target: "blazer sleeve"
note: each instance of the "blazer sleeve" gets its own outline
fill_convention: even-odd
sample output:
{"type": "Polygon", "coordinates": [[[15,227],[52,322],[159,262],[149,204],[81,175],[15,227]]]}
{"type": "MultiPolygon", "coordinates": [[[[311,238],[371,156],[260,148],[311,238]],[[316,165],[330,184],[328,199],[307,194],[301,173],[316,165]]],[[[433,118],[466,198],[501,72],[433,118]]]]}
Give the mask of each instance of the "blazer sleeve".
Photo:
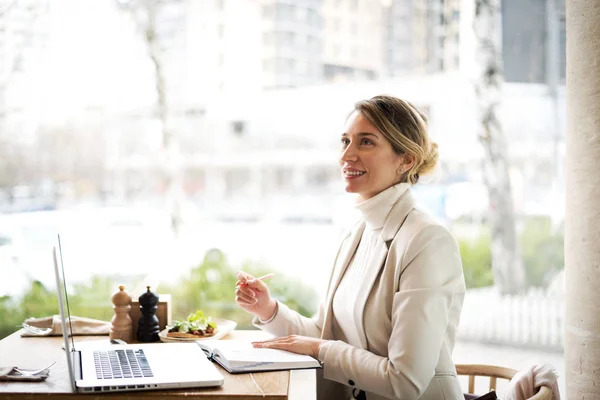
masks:
{"type": "MultiPolygon", "coordinates": [[[[394,294],[392,309],[392,328],[388,348],[388,357],[382,357],[365,350],[356,348],[340,341],[329,342],[322,346],[320,356],[324,365],[324,378],[348,385],[351,380],[357,388],[389,398],[414,399],[420,398],[432,380],[441,350],[449,328],[449,316],[453,301],[460,298],[464,290],[464,281],[458,246],[452,235],[443,226],[430,225],[423,228],[412,238],[403,254],[396,254],[396,261],[402,269],[399,280],[399,290],[394,294]]],[[[402,253],[402,249],[397,249],[397,253],[402,253]]]]}
{"type": "Polygon", "coordinates": [[[308,318],[301,315],[297,312],[291,309],[281,302],[277,301],[278,304],[276,314],[268,323],[263,323],[255,316],[252,321],[255,326],[276,336],[285,336],[294,334],[304,336],[317,337],[321,336],[323,321],[323,306],[321,302],[317,315],[313,318],[308,318]]]}

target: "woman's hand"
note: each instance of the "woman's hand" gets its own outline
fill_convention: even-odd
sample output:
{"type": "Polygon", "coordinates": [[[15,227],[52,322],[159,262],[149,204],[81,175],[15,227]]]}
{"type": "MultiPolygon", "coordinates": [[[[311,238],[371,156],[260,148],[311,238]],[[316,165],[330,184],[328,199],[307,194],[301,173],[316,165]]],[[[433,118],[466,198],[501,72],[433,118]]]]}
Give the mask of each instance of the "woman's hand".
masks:
{"type": "Polygon", "coordinates": [[[277,309],[277,302],[271,298],[267,285],[254,277],[242,271],[236,273],[237,280],[235,293],[236,297],[236,303],[244,310],[255,315],[260,319],[264,321],[269,319],[273,316],[277,309]]]}
{"type": "Polygon", "coordinates": [[[281,337],[259,342],[253,342],[253,346],[257,348],[267,348],[285,350],[295,353],[308,355],[316,359],[318,359],[319,350],[321,345],[328,341],[326,340],[310,337],[294,335],[281,337]]]}

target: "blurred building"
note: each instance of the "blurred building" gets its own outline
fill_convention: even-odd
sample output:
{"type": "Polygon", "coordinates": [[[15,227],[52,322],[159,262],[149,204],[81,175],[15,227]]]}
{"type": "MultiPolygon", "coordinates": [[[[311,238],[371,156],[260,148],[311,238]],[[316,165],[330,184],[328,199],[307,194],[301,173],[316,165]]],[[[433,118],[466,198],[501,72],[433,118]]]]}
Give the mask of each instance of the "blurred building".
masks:
{"type": "Polygon", "coordinates": [[[23,1],[3,2],[0,6],[0,142],[2,133],[8,134],[19,132],[18,138],[23,141],[31,140],[35,126],[30,125],[30,119],[27,113],[29,104],[36,101],[32,96],[32,89],[36,82],[25,73],[35,68],[43,57],[49,29],[46,15],[49,8],[48,0],[25,0],[23,1]]]}
{"type": "Polygon", "coordinates": [[[322,22],[320,12],[322,0],[314,0],[299,2],[279,0],[265,0],[261,1],[245,0],[231,1],[222,0],[216,1],[188,2],[187,27],[188,76],[190,80],[190,97],[197,95],[206,98],[218,93],[240,91],[259,91],[265,89],[295,87],[321,82],[323,77],[321,50],[322,22]]]}
{"type": "Polygon", "coordinates": [[[291,0],[219,0],[187,3],[188,12],[186,25],[189,91],[205,97],[224,92],[300,87],[328,82],[373,80],[409,74],[459,70],[470,65],[462,60],[472,58],[472,42],[468,31],[472,23],[470,2],[465,0],[312,0],[299,2],[291,0]]]}
{"type": "Polygon", "coordinates": [[[429,9],[427,4],[430,0],[395,0],[389,2],[388,8],[383,10],[384,30],[384,54],[387,71],[389,76],[398,76],[410,72],[425,73],[433,67],[431,52],[432,46],[428,45],[432,36],[429,22],[433,22],[432,13],[429,9]]]}
{"type": "Polygon", "coordinates": [[[566,46],[565,0],[502,0],[502,27],[503,56],[505,79],[509,82],[544,83],[565,82],[566,60],[566,46]]]}
{"type": "MultiPolygon", "coordinates": [[[[324,80],[329,81],[354,80],[372,80],[386,76],[385,52],[386,47],[385,36],[390,24],[384,24],[384,11],[385,7],[380,0],[323,0],[320,12],[323,19],[323,37],[322,66],[324,73],[324,80]]],[[[399,40],[398,45],[404,45],[399,40]]]]}

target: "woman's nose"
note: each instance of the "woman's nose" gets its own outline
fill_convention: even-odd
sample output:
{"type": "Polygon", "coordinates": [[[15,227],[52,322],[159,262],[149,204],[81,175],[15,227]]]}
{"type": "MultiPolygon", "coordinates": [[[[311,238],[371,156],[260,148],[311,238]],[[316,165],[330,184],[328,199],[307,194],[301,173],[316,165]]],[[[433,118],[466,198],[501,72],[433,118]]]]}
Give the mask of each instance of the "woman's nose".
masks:
{"type": "Polygon", "coordinates": [[[357,156],[355,150],[352,145],[348,145],[343,151],[340,158],[343,162],[348,160],[352,161],[357,159],[357,156]]]}

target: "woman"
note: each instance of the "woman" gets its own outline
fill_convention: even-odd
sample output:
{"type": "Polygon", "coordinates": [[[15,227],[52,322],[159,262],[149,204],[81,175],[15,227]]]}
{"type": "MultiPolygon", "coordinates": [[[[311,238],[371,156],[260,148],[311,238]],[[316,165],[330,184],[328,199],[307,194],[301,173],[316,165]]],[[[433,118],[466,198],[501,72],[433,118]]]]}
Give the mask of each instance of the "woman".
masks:
{"type": "Polygon", "coordinates": [[[377,96],[357,103],[341,137],[340,165],[346,191],[358,194],[356,207],[362,216],[343,240],[337,254],[324,303],[314,319],[304,317],[271,298],[266,284],[243,272],[238,272],[238,287],[235,292],[238,305],[255,316],[254,323],[262,329],[279,336],[275,339],[254,343],[255,347],[282,349],[315,357],[323,363],[317,383],[319,399],[464,399],[451,357],[465,290],[461,261],[457,244],[447,229],[416,208],[409,188],[418,181],[420,175],[431,171],[437,163],[437,145],[431,142],[427,134],[426,117],[410,103],[390,96],[377,96]]]}

